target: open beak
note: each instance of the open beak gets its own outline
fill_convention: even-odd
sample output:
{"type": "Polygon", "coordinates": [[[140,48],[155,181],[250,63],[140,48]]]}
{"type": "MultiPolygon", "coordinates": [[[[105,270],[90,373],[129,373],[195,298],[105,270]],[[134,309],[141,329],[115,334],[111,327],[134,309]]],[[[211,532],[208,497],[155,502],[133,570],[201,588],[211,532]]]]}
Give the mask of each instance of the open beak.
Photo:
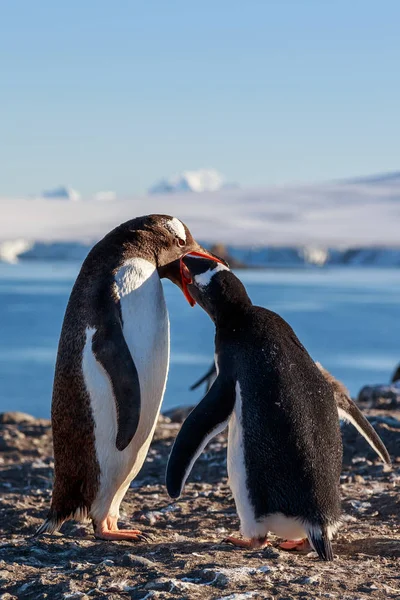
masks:
{"type": "MultiPolygon", "coordinates": [[[[180,270],[182,290],[186,299],[192,307],[195,306],[196,302],[190,294],[187,286],[193,282],[192,277],[190,272],[188,268],[183,261],[184,255],[180,260],[180,270]]],[[[226,264],[225,262],[214,255],[210,254],[205,251],[191,251],[184,256],[197,256],[209,259],[222,264],[226,264]]]]}
{"type": "Polygon", "coordinates": [[[188,290],[188,284],[192,283],[192,278],[189,270],[181,258],[180,261],[180,270],[182,290],[185,297],[191,306],[195,306],[196,302],[195,301],[190,294],[188,290]]]}

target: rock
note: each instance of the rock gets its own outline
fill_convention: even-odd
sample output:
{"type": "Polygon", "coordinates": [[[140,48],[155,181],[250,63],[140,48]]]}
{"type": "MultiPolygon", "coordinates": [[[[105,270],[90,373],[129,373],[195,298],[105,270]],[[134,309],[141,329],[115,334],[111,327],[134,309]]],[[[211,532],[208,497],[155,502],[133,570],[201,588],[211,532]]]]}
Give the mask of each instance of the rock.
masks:
{"type": "Polygon", "coordinates": [[[172,592],[187,592],[197,590],[199,589],[199,585],[185,581],[179,580],[174,578],[170,579],[170,578],[161,577],[152,581],[145,585],[145,589],[172,592]]]}
{"type": "Polygon", "coordinates": [[[243,262],[232,257],[229,253],[225,245],[221,243],[216,243],[210,247],[210,252],[218,256],[224,260],[228,263],[231,269],[235,269],[246,268],[247,265],[243,262]]]}
{"type": "Polygon", "coordinates": [[[171,420],[166,414],[162,413],[164,414],[159,414],[158,421],[158,425],[162,425],[171,423],[171,420]]]}
{"type": "Polygon", "coordinates": [[[140,556],[127,553],[127,554],[123,555],[121,562],[122,566],[142,566],[153,569],[157,566],[154,562],[147,558],[140,556]]]}
{"type": "Polygon", "coordinates": [[[188,407],[178,407],[170,409],[164,412],[163,414],[170,419],[170,422],[177,423],[181,423],[185,420],[192,410],[193,410],[194,406],[190,406],[188,407]]]}
{"type": "Polygon", "coordinates": [[[391,381],[393,383],[400,380],[400,363],[396,368],[392,376],[391,381]]]}
{"type": "Polygon", "coordinates": [[[400,381],[397,381],[390,385],[383,385],[367,386],[363,387],[359,393],[357,401],[362,404],[366,404],[369,408],[384,409],[396,409],[400,408],[400,381]]]}
{"type": "MultiPolygon", "coordinates": [[[[257,596],[260,597],[259,592],[246,592],[244,593],[234,593],[227,596],[220,597],[216,600],[246,600],[250,598],[256,598],[257,596]]],[[[263,596],[263,598],[268,598],[265,596],[263,596]]]]}
{"type": "Polygon", "coordinates": [[[259,569],[253,567],[249,567],[241,566],[243,567],[225,568],[221,567],[204,569],[201,573],[202,578],[207,580],[208,585],[225,586],[229,584],[236,584],[245,583],[251,575],[254,575],[259,569]]]}
{"type": "Polygon", "coordinates": [[[14,424],[12,425],[24,423],[36,423],[36,418],[26,413],[20,412],[5,412],[0,414],[0,423],[3,424],[14,424]]]}
{"type": "MultiPolygon", "coordinates": [[[[368,416],[368,419],[379,435],[384,443],[390,455],[395,457],[400,455],[400,420],[392,416],[375,416],[368,416]]],[[[344,463],[349,464],[358,455],[369,460],[379,459],[374,451],[366,441],[351,424],[345,424],[342,429],[343,439],[344,463]]]]}
{"type": "Polygon", "coordinates": [[[295,579],[293,582],[296,583],[303,585],[310,585],[308,584],[318,585],[320,581],[320,577],[317,575],[313,575],[315,576],[306,576],[295,579]]]}
{"type": "Polygon", "coordinates": [[[265,558],[272,559],[276,559],[280,558],[280,553],[276,549],[271,546],[268,546],[263,549],[263,557],[265,558]]]}

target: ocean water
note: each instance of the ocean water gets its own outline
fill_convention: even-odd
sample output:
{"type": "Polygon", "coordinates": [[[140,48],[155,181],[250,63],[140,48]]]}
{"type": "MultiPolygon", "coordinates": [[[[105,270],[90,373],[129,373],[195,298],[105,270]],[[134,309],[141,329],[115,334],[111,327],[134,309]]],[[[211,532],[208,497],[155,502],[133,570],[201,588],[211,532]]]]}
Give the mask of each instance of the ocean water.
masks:
{"type": "MultiPolygon", "coordinates": [[[[253,270],[238,272],[255,304],[267,307],[281,314],[291,325],[314,359],[319,361],[346,384],[354,396],[364,384],[387,383],[400,358],[400,269],[343,268],[301,269],[253,270]]],[[[79,263],[27,261],[14,265],[0,263],[0,411],[18,410],[42,417],[49,417],[52,386],[57,347],[63,316],[71,289],[80,267],[79,263]]],[[[167,281],[164,286],[171,323],[171,365],[163,408],[196,403],[202,396],[200,389],[190,393],[189,386],[209,368],[213,355],[213,326],[209,318],[198,306],[190,308],[179,289],[167,281]]]]}

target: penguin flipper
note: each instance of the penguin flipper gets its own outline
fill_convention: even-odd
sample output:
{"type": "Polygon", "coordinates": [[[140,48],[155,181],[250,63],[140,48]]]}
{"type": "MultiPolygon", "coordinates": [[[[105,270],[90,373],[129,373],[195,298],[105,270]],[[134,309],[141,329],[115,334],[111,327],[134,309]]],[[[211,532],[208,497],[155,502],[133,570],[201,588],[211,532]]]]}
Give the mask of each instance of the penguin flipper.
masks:
{"type": "Polygon", "coordinates": [[[179,497],[187,479],[196,460],[210,440],[225,429],[234,407],[236,397],[234,380],[219,375],[206,395],[189,415],[183,424],[177,436],[168,461],[166,477],[166,483],[168,494],[173,498],[179,497]]]}
{"type": "Polygon", "coordinates": [[[123,451],[128,446],[135,434],[139,423],[141,404],[141,398],[139,378],[135,364],[125,340],[120,322],[114,319],[106,328],[97,330],[93,337],[92,344],[92,351],[107,373],[110,379],[116,404],[117,418],[117,427],[116,446],[119,451],[123,451]]]}
{"type": "Polygon", "coordinates": [[[365,439],[382,460],[385,464],[391,464],[390,456],[383,442],[375,430],[367,419],[351,398],[349,393],[343,384],[334,378],[320,363],[315,363],[328,382],[332,385],[337,406],[339,418],[351,423],[365,439]]]}

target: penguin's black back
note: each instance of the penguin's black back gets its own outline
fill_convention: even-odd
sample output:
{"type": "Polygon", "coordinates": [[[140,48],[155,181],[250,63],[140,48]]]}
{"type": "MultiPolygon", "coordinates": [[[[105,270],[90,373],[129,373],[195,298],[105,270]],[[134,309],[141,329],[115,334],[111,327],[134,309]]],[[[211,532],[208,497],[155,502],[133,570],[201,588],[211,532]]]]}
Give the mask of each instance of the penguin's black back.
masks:
{"type": "Polygon", "coordinates": [[[220,367],[226,364],[239,384],[242,402],[242,420],[246,485],[257,518],[279,511],[287,516],[300,517],[312,523],[333,524],[340,518],[339,481],[342,462],[342,446],[338,416],[333,391],[289,325],[277,313],[251,305],[236,306],[234,312],[217,322],[216,343],[217,354],[221,357],[220,367]]]}

